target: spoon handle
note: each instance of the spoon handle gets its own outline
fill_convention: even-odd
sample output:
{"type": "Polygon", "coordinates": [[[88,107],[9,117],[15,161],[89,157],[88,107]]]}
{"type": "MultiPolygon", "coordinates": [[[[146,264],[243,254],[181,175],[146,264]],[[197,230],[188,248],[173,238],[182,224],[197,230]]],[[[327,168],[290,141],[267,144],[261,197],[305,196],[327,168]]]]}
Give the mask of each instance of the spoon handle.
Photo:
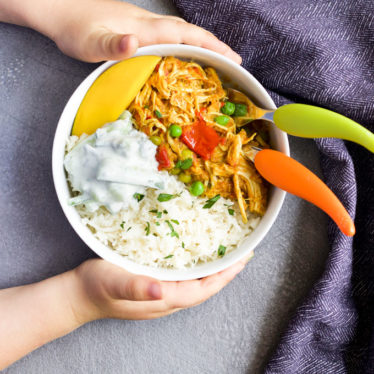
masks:
{"type": "Polygon", "coordinates": [[[352,141],[358,143],[374,153],[374,134],[354,121],[342,115],[326,109],[304,104],[288,104],[277,109],[274,114],[274,123],[282,130],[291,135],[309,138],[334,137],[352,141]]]}
{"type": "Polygon", "coordinates": [[[262,150],[257,153],[254,160],[255,166],[259,173],[268,181],[274,185],[290,193],[300,197],[312,203],[324,211],[332,218],[343,233],[348,236],[353,236],[355,233],[355,226],[350,216],[342,204],[333,192],[314,174],[308,169],[298,162],[280,152],[273,150],[262,150]]]}

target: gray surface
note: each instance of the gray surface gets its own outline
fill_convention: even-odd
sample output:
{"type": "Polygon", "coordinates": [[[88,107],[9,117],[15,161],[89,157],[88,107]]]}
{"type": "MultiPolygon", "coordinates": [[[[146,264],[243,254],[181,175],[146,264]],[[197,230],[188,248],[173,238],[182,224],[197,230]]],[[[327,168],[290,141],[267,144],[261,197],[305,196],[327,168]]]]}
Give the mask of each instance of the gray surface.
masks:
{"type": "MultiPolygon", "coordinates": [[[[270,354],[293,311],[321,273],[328,250],[326,234],[326,217],[314,207],[292,196],[288,196],[278,219],[268,236],[257,248],[255,257],[238,277],[216,296],[199,306],[159,320],[134,322],[110,320],[97,321],[86,325],[74,332],[35,351],[3,372],[8,374],[21,373],[199,373],[259,373],[270,354]]],[[[58,204],[53,185],[51,171],[51,149],[56,124],[63,107],[77,85],[96,66],[77,62],[61,54],[50,41],[32,31],[0,23],[0,119],[2,135],[0,139],[0,169],[1,173],[0,196],[0,231],[0,288],[37,281],[72,268],[93,255],[71,229],[58,204]]],[[[318,154],[313,141],[290,138],[292,155],[319,174],[318,154]]],[[[137,1],[148,9],[164,13],[175,13],[167,1],[137,1]]]]}

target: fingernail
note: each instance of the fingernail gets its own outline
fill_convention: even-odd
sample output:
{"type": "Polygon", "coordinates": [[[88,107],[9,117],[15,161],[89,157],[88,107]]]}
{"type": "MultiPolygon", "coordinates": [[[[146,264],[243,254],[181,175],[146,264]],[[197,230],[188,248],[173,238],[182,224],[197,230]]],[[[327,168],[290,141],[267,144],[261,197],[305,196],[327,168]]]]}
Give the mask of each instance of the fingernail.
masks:
{"type": "Polygon", "coordinates": [[[161,287],[159,283],[151,283],[148,289],[148,293],[151,298],[154,299],[161,299],[162,297],[161,287]]]}
{"type": "Polygon", "coordinates": [[[226,57],[229,57],[239,64],[241,64],[242,60],[241,56],[234,51],[230,49],[228,53],[228,56],[226,57]]]}
{"type": "Polygon", "coordinates": [[[245,265],[252,259],[254,255],[254,251],[252,251],[248,257],[244,259],[244,263],[245,265]]]}
{"type": "Polygon", "coordinates": [[[244,269],[245,265],[243,263],[239,263],[235,266],[234,267],[232,273],[232,277],[234,277],[238,274],[244,269]]]}
{"type": "Polygon", "coordinates": [[[122,52],[122,53],[127,51],[129,44],[129,39],[130,39],[129,35],[124,35],[121,39],[119,45],[119,51],[122,52]]]}

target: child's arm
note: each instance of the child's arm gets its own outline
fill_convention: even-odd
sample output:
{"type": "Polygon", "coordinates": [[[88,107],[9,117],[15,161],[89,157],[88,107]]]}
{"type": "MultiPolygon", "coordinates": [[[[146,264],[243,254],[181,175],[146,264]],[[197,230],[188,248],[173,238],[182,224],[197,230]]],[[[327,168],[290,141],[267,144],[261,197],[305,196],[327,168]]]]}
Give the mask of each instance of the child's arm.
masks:
{"type": "Polygon", "coordinates": [[[94,62],[105,60],[113,60],[127,58],[134,54],[138,46],[162,43],[182,43],[204,47],[225,55],[237,62],[241,63],[241,58],[224,43],[218,40],[214,35],[199,27],[188,23],[180,18],[155,14],[130,4],[112,0],[5,0],[0,2],[0,21],[8,22],[32,28],[53,39],[61,50],[68,55],[85,61],[94,62]]]}
{"type": "Polygon", "coordinates": [[[199,304],[216,293],[229,282],[242,270],[248,259],[242,261],[222,272],[200,280],[196,280],[180,282],[161,282],[148,277],[131,274],[122,269],[103,260],[96,259],[87,261],[73,270],[35,284],[0,290],[0,370],[6,367],[23,356],[46,343],[68,333],[89,321],[104,318],[137,319],[150,319],[165,316],[178,310],[199,304]]]}
{"type": "MultiPolygon", "coordinates": [[[[184,282],[159,282],[150,278],[133,275],[102,260],[92,260],[84,263],[76,269],[38,283],[0,291],[0,370],[34,349],[73,330],[86,322],[102,318],[144,319],[157,318],[200,303],[216,293],[232,279],[244,266],[245,260],[220,273],[204,279],[184,282]]],[[[210,33],[196,26],[187,23],[176,17],[162,16],[148,12],[132,5],[111,0],[0,0],[0,21],[12,23],[33,28],[54,40],[62,51],[73,57],[92,62],[110,59],[122,59],[131,56],[139,46],[157,43],[183,43],[201,46],[219,52],[240,63],[240,57],[210,33]]]]}

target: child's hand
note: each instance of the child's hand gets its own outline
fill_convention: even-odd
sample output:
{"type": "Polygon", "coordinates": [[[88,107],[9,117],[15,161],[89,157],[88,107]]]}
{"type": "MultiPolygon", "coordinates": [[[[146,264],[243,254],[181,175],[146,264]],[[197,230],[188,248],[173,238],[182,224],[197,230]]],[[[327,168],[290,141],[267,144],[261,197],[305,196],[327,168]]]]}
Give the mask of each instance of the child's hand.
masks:
{"type": "Polygon", "coordinates": [[[75,269],[37,283],[0,290],[0,361],[0,371],[29,352],[48,342],[66,334],[87,322],[102,318],[139,319],[152,319],[170,314],[178,310],[199,304],[216,293],[235,277],[243,268],[248,260],[248,257],[224,271],[200,280],[177,282],[160,282],[152,278],[130,274],[126,271],[101,259],[88,260],[75,269]]]}
{"type": "Polygon", "coordinates": [[[49,0],[45,5],[48,9],[48,16],[37,22],[26,22],[54,40],[58,46],[65,54],[78,59],[90,62],[96,62],[104,60],[111,60],[124,59],[133,55],[139,46],[163,43],[181,43],[204,47],[225,55],[238,63],[242,62],[240,56],[231,50],[227,45],[220,41],[211,33],[197,26],[188,23],[178,17],[159,15],[145,10],[130,4],[112,0],[75,0],[53,1],[49,0]]]}
{"type": "Polygon", "coordinates": [[[76,282],[72,282],[79,290],[71,290],[70,294],[74,295],[71,304],[79,325],[91,320],[102,318],[137,319],[150,319],[165,316],[181,309],[187,308],[201,303],[216,293],[234,278],[244,267],[248,258],[219,273],[200,280],[196,280],[176,282],[163,282],[147,277],[129,273],[121,268],[99,259],[87,261],[75,269],[76,282]]]}

